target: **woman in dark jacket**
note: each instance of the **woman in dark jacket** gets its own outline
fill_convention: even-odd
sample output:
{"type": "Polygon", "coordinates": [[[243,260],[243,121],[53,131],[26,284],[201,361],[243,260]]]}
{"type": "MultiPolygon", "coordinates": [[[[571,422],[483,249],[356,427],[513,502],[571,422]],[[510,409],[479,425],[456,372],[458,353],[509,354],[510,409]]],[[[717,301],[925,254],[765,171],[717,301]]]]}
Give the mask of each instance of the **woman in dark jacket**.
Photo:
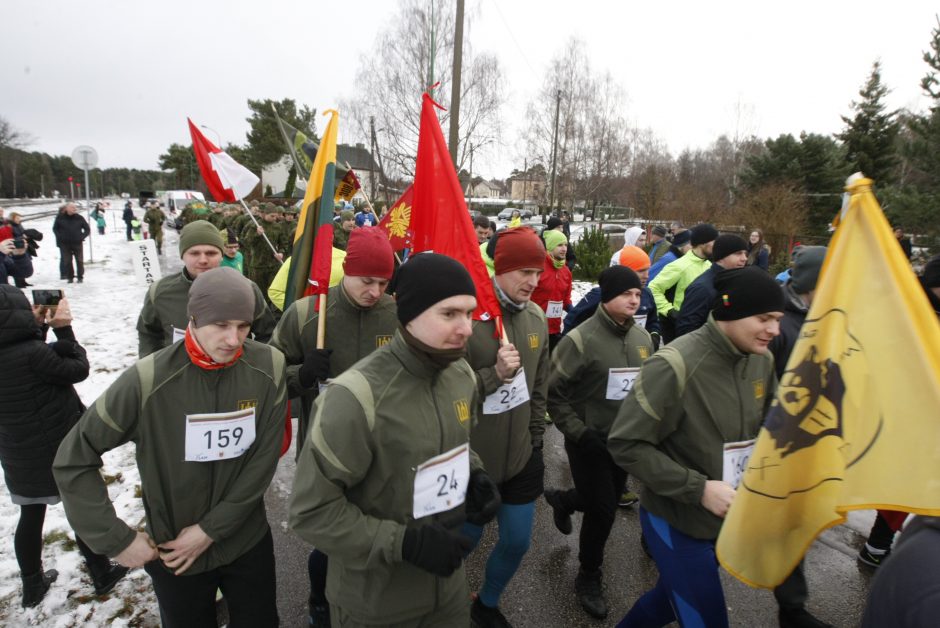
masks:
{"type": "MultiPolygon", "coordinates": [[[[43,571],[41,563],[42,529],[47,505],[59,503],[60,497],[50,469],[60,442],[82,414],[84,407],[72,385],[88,377],[89,365],[85,351],[76,340],[71,327],[71,316],[67,299],[62,299],[54,312],[44,307],[32,307],[21,291],[10,285],[0,285],[0,362],[5,369],[0,382],[0,459],[6,484],[13,503],[20,506],[21,512],[14,538],[14,547],[23,582],[23,607],[38,605],[58,575],[55,570],[43,571]],[[49,345],[44,342],[47,325],[53,328],[57,340],[49,345]]],[[[96,595],[109,592],[128,570],[93,552],[77,537],[77,543],[91,575],[96,595]]]]}
{"type": "Polygon", "coordinates": [[[756,228],[751,231],[748,242],[748,255],[746,265],[759,267],[766,271],[769,269],[769,256],[770,250],[764,239],[762,229],[756,228]]]}

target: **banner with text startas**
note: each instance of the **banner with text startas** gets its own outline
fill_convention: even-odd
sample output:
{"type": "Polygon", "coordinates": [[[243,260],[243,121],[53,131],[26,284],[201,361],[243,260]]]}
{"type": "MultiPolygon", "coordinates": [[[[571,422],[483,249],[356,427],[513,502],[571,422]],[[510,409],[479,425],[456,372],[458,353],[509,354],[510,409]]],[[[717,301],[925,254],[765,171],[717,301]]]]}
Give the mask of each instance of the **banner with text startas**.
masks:
{"type": "Polygon", "coordinates": [[[333,195],[335,180],[336,143],[339,113],[334,110],[327,110],[324,115],[331,115],[311,170],[294,236],[291,263],[285,294],[285,308],[293,302],[306,294],[311,278],[311,271],[314,261],[314,248],[318,233],[325,224],[332,230],[333,195]]]}
{"type": "Polygon", "coordinates": [[[820,531],[845,521],[848,510],[885,509],[940,516],[940,424],[935,417],[940,404],[940,325],[871,190],[872,180],[861,178],[848,186],[849,202],[830,245],[809,312],[800,333],[718,539],[716,550],[722,566],[749,585],[770,588],[779,585],[799,562],[820,531]]]}
{"type": "Polygon", "coordinates": [[[473,318],[484,320],[500,316],[500,309],[491,280],[482,259],[469,212],[438,120],[435,114],[435,107],[441,108],[426,92],[423,97],[413,192],[413,205],[411,219],[413,254],[430,251],[455,258],[465,266],[474,281],[477,292],[477,307],[473,318]]]}

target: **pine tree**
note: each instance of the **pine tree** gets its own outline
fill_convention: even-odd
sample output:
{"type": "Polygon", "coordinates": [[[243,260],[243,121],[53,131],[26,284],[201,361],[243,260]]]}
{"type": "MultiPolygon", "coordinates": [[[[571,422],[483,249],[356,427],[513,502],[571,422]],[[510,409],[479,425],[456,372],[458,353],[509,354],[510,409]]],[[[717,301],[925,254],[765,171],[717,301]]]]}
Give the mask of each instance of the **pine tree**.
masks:
{"type": "Polygon", "coordinates": [[[898,159],[896,142],[899,129],[897,118],[897,111],[887,111],[884,99],[889,92],[888,88],[881,82],[881,61],[876,61],[866,82],[859,92],[860,101],[850,104],[854,114],[852,117],[841,116],[846,128],[836,137],[842,141],[846,151],[846,161],[851,172],[860,171],[880,185],[884,186],[895,182],[898,159]]]}

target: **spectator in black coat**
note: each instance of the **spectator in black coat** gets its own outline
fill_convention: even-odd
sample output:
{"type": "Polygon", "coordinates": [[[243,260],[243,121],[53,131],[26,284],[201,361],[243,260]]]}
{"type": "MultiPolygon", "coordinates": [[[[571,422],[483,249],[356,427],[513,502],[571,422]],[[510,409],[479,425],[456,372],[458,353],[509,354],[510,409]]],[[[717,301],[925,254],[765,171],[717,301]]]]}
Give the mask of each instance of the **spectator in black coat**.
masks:
{"type": "Polygon", "coordinates": [[[131,202],[127,201],[122,215],[122,219],[126,225],[126,237],[127,241],[133,241],[133,228],[132,224],[135,219],[135,216],[133,211],[131,202]]]}
{"type": "Polygon", "coordinates": [[[90,228],[84,217],[77,213],[77,208],[75,204],[70,202],[63,206],[53,224],[53,232],[56,237],[56,243],[60,250],[60,278],[65,279],[71,284],[77,276],[78,283],[82,283],[84,274],[83,253],[83,241],[90,233],[90,228]]]}
{"type": "MultiPolygon", "coordinates": [[[[0,381],[0,461],[13,504],[20,505],[21,512],[14,538],[14,547],[23,582],[23,607],[38,605],[58,575],[55,570],[43,571],[41,561],[43,524],[47,505],[59,503],[60,498],[52,473],[52,464],[60,442],[85,410],[72,385],[87,378],[89,366],[85,351],[76,340],[71,325],[71,316],[68,301],[63,298],[54,312],[44,307],[32,307],[20,290],[8,285],[0,285],[0,362],[4,368],[4,377],[0,381]],[[53,328],[57,341],[50,344],[43,342],[48,326],[53,328]]],[[[112,564],[108,558],[94,553],[80,538],[75,538],[91,575],[96,594],[101,595],[110,591],[126,572],[126,568],[112,564]]]]}

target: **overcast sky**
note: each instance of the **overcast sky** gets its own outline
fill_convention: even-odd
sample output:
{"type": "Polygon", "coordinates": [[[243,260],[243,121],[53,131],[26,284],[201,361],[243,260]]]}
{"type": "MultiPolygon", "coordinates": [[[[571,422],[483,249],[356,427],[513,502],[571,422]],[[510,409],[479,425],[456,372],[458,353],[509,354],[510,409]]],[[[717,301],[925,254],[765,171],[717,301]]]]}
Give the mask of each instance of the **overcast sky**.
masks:
{"type": "MultiPolygon", "coordinates": [[[[466,0],[474,18],[466,34],[476,51],[494,51],[503,65],[509,96],[505,113],[505,148],[473,169],[487,176],[506,177],[512,168],[517,134],[527,102],[535,96],[551,58],[574,36],[584,40],[594,71],[609,70],[628,92],[628,118],[640,127],[651,127],[676,154],[686,147],[706,147],[721,133],[743,132],[764,138],[804,131],[829,134],[842,129],[840,114],[847,114],[875,59],[883,61],[883,81],[891,88],[890,107],[925,108],[918,84],[928,67],[922,60],[940,6],[935,1],[843,2],[670,1],[656,2],[578,0],[466,0]]],[[[322,111],[355,92],[354,77],[360,54],[367,53],[380,29],[396,13],[393,0],[328,1],[292,0],[135,0],[2,0],[3,35],[0,39],[0,115],[36,139],[29,149],[68,155],[79,143],[96,147],[103,167],[157,168],[157,157],[172,142],[189,143],[186,116],[215,129],[205,134],[214,141],[245,143],[247,98],[291,98],[322,111]]],[[[354,140],[340,127],[340,142],[354,140]]],[[[415,94],[416,117],[421,97],[415,94]]]]}

